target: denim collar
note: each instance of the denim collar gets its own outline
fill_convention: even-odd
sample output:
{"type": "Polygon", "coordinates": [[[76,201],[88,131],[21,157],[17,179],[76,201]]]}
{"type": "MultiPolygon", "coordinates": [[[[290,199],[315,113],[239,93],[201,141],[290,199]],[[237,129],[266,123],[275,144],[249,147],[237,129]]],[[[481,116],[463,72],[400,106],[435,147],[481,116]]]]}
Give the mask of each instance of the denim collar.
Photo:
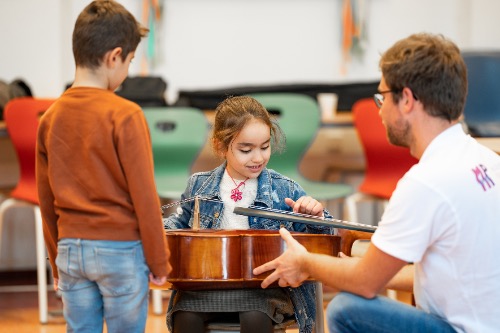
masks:
{"type": "MultiPolygon", "coordinates": [[[[220,186],[219,186],[226,168],[227,162],[225,162],[212,171],[210,175],[204,182],[195,194],[195,195],[206,196],[213,198],[217,198],[221,201],[220,190],[220,186]]],[[[261,205],[267,207],[272,207],[272,199],[271,195],[272,191],[272,178],[270,173],[268,169],[264,168],[261,173],[257,178],[258,182],[258,187],[257,196],[255,200],[255,205],[261,205]]]]}

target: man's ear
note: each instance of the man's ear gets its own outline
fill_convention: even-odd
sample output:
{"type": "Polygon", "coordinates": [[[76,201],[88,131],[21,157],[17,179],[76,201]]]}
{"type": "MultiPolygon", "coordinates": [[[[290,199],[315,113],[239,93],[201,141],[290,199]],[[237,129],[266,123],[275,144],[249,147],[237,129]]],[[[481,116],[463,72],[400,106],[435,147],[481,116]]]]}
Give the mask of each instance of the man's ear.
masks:
{"type": "Polygon", "coordinates": [[[403,102],[403,107],[406,112],[408,112],[412,110],[414,106],[414,105],[417,101],[413,93],[410,88],[406,87],[402,89],[402,96],[399,102],[403,102]]]}

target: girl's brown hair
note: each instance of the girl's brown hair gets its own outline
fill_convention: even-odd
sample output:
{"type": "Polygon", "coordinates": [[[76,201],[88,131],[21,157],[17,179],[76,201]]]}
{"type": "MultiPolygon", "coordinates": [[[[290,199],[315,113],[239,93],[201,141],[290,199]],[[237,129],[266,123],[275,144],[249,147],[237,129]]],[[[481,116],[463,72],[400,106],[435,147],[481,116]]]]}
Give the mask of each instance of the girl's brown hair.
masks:
{"type": "Polygon", "coordinates": [[[285,143],[285,137],[281,129],[272,115],[271,116],[264,106],[255,99],[249,96],[238,96],[234,97],[229,97],[217,105],[212,135],[212,144],[214,150],[217,155],[228,150],[230,145],[233,140],[250,120],[255,119],[259,120],[269,126],[271,134],[271,148],[273,152],[277,152],[282,151],[285,143]]]}

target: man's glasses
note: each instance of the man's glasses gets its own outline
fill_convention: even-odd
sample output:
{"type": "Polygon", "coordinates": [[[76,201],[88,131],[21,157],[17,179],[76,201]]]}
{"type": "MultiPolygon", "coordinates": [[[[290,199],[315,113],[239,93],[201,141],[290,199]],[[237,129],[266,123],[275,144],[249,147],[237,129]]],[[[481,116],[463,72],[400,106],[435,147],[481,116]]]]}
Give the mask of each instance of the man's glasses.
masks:
{"type": "Polygon", "coordinates": [[[385,90],[387,91],[382,91],[374,94],[373,97],[376,104],[378,108],[381,108],[384,102],[385,97],[384,96],[383,94],[391,92],[394,92],[394,90],[385,90]]]}
{"type": "MultiPolygon", "coordinates": [[[[397,92],[400,90],[385,90],[387,91],[382,91],[374,94],[373,97],[376,104],[378,108],[381,108],[384,102],[385,98],[383,94],[393,92],[397,92]]],[[[412,90],[412,95],[415,100],[419,100],[418,99],[414,92],[412,90]]]]}

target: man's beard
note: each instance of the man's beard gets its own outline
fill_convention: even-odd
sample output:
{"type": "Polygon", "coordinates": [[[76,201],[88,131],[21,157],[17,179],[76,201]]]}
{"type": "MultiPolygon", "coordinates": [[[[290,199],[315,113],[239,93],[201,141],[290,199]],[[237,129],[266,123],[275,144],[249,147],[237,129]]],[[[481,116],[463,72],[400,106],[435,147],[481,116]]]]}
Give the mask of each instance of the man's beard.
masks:
{"type": "Polygon", "coordinates": [[[386,131],[389,142],[395,146],[408,147],[410,146],[411,136],[411,127],[409,123],[401,119],[393,126],[388,126],[386,131]]]}

